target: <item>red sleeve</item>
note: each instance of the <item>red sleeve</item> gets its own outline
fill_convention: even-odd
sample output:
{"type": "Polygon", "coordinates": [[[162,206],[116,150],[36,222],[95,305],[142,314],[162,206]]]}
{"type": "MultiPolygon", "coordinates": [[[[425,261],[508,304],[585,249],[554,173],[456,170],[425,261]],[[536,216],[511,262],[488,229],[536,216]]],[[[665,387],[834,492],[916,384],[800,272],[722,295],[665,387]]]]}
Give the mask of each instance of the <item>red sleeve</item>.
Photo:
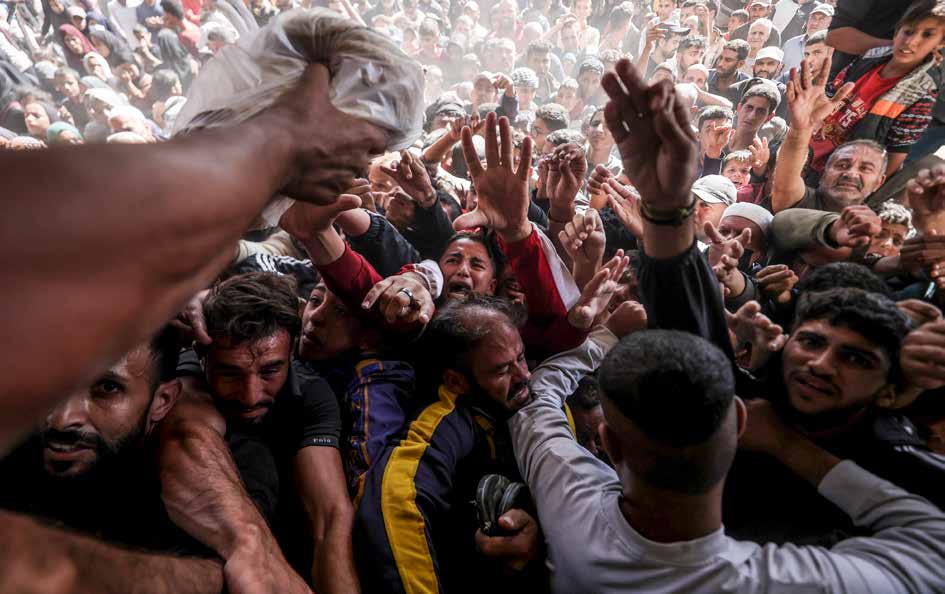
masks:
{"type": "Polygon", "coordinates": [[[587,333],[574,327],[567,321],[568,309],[561,291],[568,291],[573,299],[579,293],[569,274],[565,278],[552,267],[560,263],[555,252],[553,256],[557,261],[553,264],[549,260],[550,255],[545,253],[552,245],[544,246],[538,231],[534,229],[526,239],[512,243],[506,243],[499,239],[499,243],[525,295],[528,309],[528,320],[522,332],[523,340],[529,353],[553,354],[576,347],[585,339],[587,333]]]}
{"type": "Polygon", "coordinates": [[[361,304],[367,294],[382,278],[365,258],[355,251],[345,241],[345,252],[331,264],[316,266],[329,290],[341,299],[351,313],[362,311],[361,304]]]}
{"type": "Polygon", "coordinates": [[[380,313],[377,304],[368,311],[361,307],[367,293],[383,278],[363,256],[353,249],[345,241],[345,250],[341,257],[329,264],[316,266],[329,291],[339,297],[350,313],[364,320],[380,324],[386,332],[413,336],[424,327],[417,323],[407,324],[386,322],[380,313]]]}

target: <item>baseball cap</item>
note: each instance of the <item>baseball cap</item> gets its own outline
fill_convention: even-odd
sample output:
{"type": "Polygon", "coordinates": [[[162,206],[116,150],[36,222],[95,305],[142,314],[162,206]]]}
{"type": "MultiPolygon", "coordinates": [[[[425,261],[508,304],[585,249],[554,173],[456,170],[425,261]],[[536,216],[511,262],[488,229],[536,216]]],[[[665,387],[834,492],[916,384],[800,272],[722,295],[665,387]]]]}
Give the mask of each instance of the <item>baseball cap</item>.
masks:
{"type": "Polygon", "coordinates": [[[749,8],[754,5],[759,4],[765,6],[770,6],[771,4],[771,0],[752,0],[748,5],[749,8]]]}
{"type": "Polygon", "coordinates": [[[771,46],[767,46],[758,51],[755,59],[757,60],[769,58],[773,59],[779,62],[783,62],[784,52],[779,48],[771,46]]]}
{"type": "Polygon", "coordinates": [[[748,220],[756,224],[761,228],[762,232],[767,233],[769,227],[773,219],[773,214],[761,206],[753,203],[742,202],[733,204],[727,207],[723,213],[720,221],[731,216],[737,216],[748,220]]]}
{"type": "Polygon", "coordinates": [[[835,9],[832,5],[824,3],[817,3],[812,10],[811,13],[819,12],[827,16],[833,17],[835,14],[835,9]]]}
{"type": "Polygon", "coordinates": [[[66,11],[68,16],[71,18],[78,17],[84,19],[88,16],[86,12],[83,8],[76,6],[70,6],[66,11]]]}
{"type": "Polygon", "coordinates": [[[729,206],[735,203],[737,199],[737,190],[733,183],[726,177],[719,175],[708,175],[699,179],[693,184],[692,191],[700,199],[708,203],[721,203],[729,206]]]}

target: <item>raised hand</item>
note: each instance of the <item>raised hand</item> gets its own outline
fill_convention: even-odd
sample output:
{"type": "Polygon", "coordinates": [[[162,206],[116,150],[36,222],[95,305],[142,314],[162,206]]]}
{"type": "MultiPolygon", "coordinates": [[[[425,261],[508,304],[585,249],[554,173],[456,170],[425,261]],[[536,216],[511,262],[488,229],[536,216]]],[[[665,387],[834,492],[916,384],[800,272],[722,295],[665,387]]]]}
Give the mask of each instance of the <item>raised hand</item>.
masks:
{"type": "Polygon", "coordinates": [[[936,389],[945,386],[945,320],[940,319],[924,324],[907,335],[900,352],[900,363],[905,376],[911,384],[926,390],[936,389]]]}
{"type": "Polygon", "coordinates": [[[939,263],[945,262],[945,234],[939,234],[933,230],[927,234],[916,236],[905,241],[900,252],[900,260],[902,268],[917,278],[921,278],[926,271],[932,266],[939,263]]]}
{"type": "Polygon", "coordinates": [[[940,309],[933,304],[917,299],[906,299],[896,303],[897,308],[903,313],[910,317],[916,329],[926,323],[942,319],[942,313],[940,309]]]}
{"type": "Polygon", "coordinates": [[[841,247],[855,248],[868,245],[872,237],[879,234],[882,228],[881,219],[872,209],[865,205],[854,205],[844,208],[839,219],[832,224],[828,231],[831,239],[841,247]]]}
{"type": "Polygon", "coordinates": [[[639,239],[643,237],[643,221],[640,211],[640,197],[629,187],[622,184],[614,178],[609,178],[603,187],[608,199],[608,203],[623,225],[634,237],[639,239]]]}
{"type": "Polygon", "coordinates": [[[647,86],[630,61],[622,58],[616,65],[615,72],[604,74],[602,85],[610,99],[605,108],[605,119],[621,154],[625,173],[648,206],[656,211],[665,211],[687,207],[692,203],[691,187],[696,175],[698,155],[696,137],[691,128],[685,108],[677,101],[673,85],[667,81],[661,81],[651,87],[647,86]]]}
{"type": "Polygon", "coordinates": [[[294,157],[288,168],[288,180],[282,191],[292,198],[323,204],[333,203],[351,185],[355,177],[367,169],[369,157],[384,152],[388,138],[384,131],[362,119],[345,114],[332,105],[329,95],[331,86],[328,68],[314,63],[305,70],[297,87],[285,93],[273,107],[259,116],[275,128],[285,131],[293,146],[294,157]],[[324,126],[327,121],[333,122],[333,126],[324,126]]]}
{"type": "Polygon", "coordinates": [[[330,229],[333,222],[341,213],[361,206],[361,199],[357,196],[349,194],[341,194],[334,203],[326,205],[298,202],[294,203],[282,216],[279,223],[281,227],[291,235],[304,243],[319,233],[330,229]]]}
{"type": "Polygon", "coordinates": [[[760,138],[756,136],[752,144],[748,149],[752,157],[752,169],[756,176],[763,176],[767,171],[770,155],[769,143],[767,138],[760,138]]]}
{"type": "Polygon", "coordinates": [[[381,165],[380,170],[391,177],[400,187],[407,194],[419,203],[422,208],[429,208],[436,200],[436,193],[422,160],[407,150],[402,150],[401,155],[401,161],[392,162],[390,166],[381,165]]]}
{"type": "Polygon", "coordinates": [[[786,343],[787,337],[782,327],[774,323],[766,316],[761,313],[761,306],[755,301],[750,301],[744,305],[734,314],[725,312],[729,328],[734,336],[734,349],[736,356],[736,361],[740,367],[753,371],[762,367],[768,360],[771,354],[782,349],[786,343]]]}
{"type": "Polygon", "coordinates": [[[587,162],[583,148],[573,143],[569,143],[556,148],[549,163],[549,172],[545,192],[550,202],[550,212],[555,220],[566,220],[558,217],[570,218],[574,213],[574,202],[583,182],[583,178],[587,169],[587,162]]]}
{"type": "Polygon", "coordinates": [[[206,327],[206,321],[204,316],[203,305],[209,293],[209,290],[203,290],[190,299],[182,310],[170,324],[173,326],[185,336],[194,340],[198,343],[204,345],[208,345],[212,343],[212,339],[207,332],[206,327]]]}
{"type": "Polygon", "coordinates": [[[913,221],[917,230],[922,233],[928,232],[933,227],[941,233],[945,234],[945,165],[940,164],[928,169],[920,170],[914,178],[908,181],[906,186],[908,203],[913,212],[913,221]]]}
{"type": "Polygon", "coordinates": [[[431,319],[435,311],[435,305],[432,297],[424,283],[409,272],[405,274],[391,276],[379,282],[367,293],[362,304],[363,309],[370,309],[377,304],[379,312],[388,323],[398,323],[411,324],[417,322],[425,324],[431,319]]]}
{"type": "Polygon", "coordinates": [[[610,315],[605,324],[610,331],[620,339],[634,332],[645,330],[647,327],[647,315],[644,306],[638,302],[634,301],[624,301],[610,315]]]}
{"type": "Polygon", "coordinates": [[[611,299],[618,288],[619,282],[629,262],[629,258],[625,257],[622,250],[618,250],[615,256],[600,269],[584,287],[577,303],[569,310],[568,319],[572,326],[583,330],[591,328],[598,319],[606,312],[611,299]]]}
{"type": "Polygon", "coordinates": [[[815,73],[810,62],[803,60],[799,69],[792,67],[786,91],[792,129],[816,132],[822,125],[825,119],[838,109],[855,88],[852,83],[844,84],[831,99],[826,94],[825,89],[828,82],[831,64],[831,60],[824,60],[819,69],[815,73]]]}
{"type": "Polygon", "coordinates": [[[603,165],[597,164],[590,175],[587,184],[588,192],[592,194],[604,194],[605,190],[604,186],[607,182],[607,180],[613,177],[612,172],[603,165]]]}
{"type": "Polygon", "coordinates": [[[711,221],[706,221],[704,228],[705,234],[709,241],[709,249],[707,253],[709,264],[714,267],[719,263],[725,255],[737,261],[743,256],[745,247],[751,242],[751,230],[746,228],[738,235],[727,238],[721,234],[711,221]]]}
{"type": "Polygon", "coordinates": [[[353,186],[344,193],[357,196],[361,199],[363,208],[370,210],[377,213],[377,203],[380,198],[380,193],[373,191],[370,181],[364,178],[356,178],[353,183],[353,186]]]}
{"type": "Polygon", "coordinates": [[[532,151],[532,142],[529,136],[523,141],[519,166],[515,170],[513,162],[513,146],[509,121],[504,116],[498,120],[500,143],[496,133],[496,117],[493,112],[487,115],[485,132],[486,150],[486,167],[479,161],[472,139],[472,132],[467,126],[462,133],[462,147],[472,180],[478,194],[478,203],[476,209],[459,217],[454,222],[454,229],[459,231],[481,227],[490,227],[506,242],[520,241],[531,234],[532,228],[527,218],[529,200],[528,183],[532,151]]]}
{"type": "Polygon", "coordinates": [[[792,298],[791,290],[799,280],[797,275],[787,265],[770,265],[760,270],[755,276],[759,289],[763,294],[776,303],[783,304],[790,302],[792,298]]]}
{"type": "Polygon", "coordinates": [[[606,241],[602,222],[598,213],[595,209],[587,209],[585,213],[575,215],[572,220],[566,224],[564,229],[559,232],[559,241],[571,259],[573,264],[572,272],[577,286],[583,289],[592,278],[601,265],[606,241]]]}
{"type": "Polygon", "coordinates": [[[705,155],[711,158],[716,159],[720,158],[723,151],[734,136],[735,132],[733,126],[729,123],[722,124],[714,123],[710,123],[702,136],[702,150],[705,155]]]}

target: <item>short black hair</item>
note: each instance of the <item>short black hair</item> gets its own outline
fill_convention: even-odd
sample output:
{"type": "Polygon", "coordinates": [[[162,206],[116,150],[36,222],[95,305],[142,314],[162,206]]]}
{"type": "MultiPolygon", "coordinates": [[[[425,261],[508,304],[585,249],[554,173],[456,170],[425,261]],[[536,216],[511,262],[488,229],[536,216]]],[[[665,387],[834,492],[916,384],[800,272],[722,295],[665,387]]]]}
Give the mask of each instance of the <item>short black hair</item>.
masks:
{"type": "Polygon", "coordinates": [[[178,331],[170,325],[166,325],[153,336],[148,344],[152,364],[151,366],[150,383],[152,394],[159,385],[175,378],[181,346],[178,331]]]}
{"type": "Polygon", "coordinates": [[[207,332],[214,341],[222,339],[234,346],[252,342],[272,336],[280,330],[286,330],[293,340],[301,332],[301,321],[299,313],[299,303],[293,278],[266,272],[251,272],[231,277],[213,286],[204,304],[204,310],[207,332]]]}
{"type": "Polygon", "coordinates": [[[703,443],[716,432],[734,396],[735,388],[732,364],[723,352],[703,338],[685,332],[670,330],[650,330],[627,335],[607,356],[600,367],[599,380],[604,396],[613,403],[622,414],[636,425],[651,439],[664,445],[682,447],[703,443]]]}
{"type": "Polygon", "coordinates": [[[164,12],[172,16],[181,20],[185,20],[185,15],[182,3],[178,0],[161,0],[161,6],[164,12]]]}
{"type": "MultiPolygon", "coordinates": [[[[480,230],[478,231],[461,231],[453,234],[444,245],[443,254],[449,246],[455,242],[461,240],[469,240],[479,243],[484,246],[493,265],[494,269],[494,276],[497,281],[502,273],[506,264],[506,259],[493,231],[484,232],[480,230]]],[[[438,259],[444,255],[441,253],[438,259]]]]}
{"type": "Polygon", "coordinates": [[[726,119],[730,121],[734,120],[734,115],[731,109],[721,106],[705,106],[699,113],[697,125],[697,129],[701,131],[703,125],[706,121],[720,119],[726,119]]]}
{"type": "Polygon", "coordinates": [[[834,262],[814,269],[802,278],[795,287],[799,293],[818,292],[840,288],[855,288],[889,297],[893,296],[892,291],[888,284],[871,270],[862,264],[847,262],[834,262]]]}
{"type": "Polygon", "coordinates": [[[545,40],[534,40],[527,45],[526,52],[526,57],[527,57],[535,53],[550,53],[553,49],[553,45],[549,42],[545,40]]]}
{"type": "Polygon", "coordinates": [[[838,326],[850,329],[882,348],[887,354],[891,362],[890,383],[900,383],[902,379],[899,363],[899,355],[903,341],[911,329],[911,320],[900,311],[892,299],[884,295],[855,288],[837,288],[824,291],[807,292],[802,295],[798,303],[793,324],[794,330],[807,321],[816,320],[823,320],[834,326],[838,326]]]}
{"type": "Polygon", "coordinates": [[[697,446],[712,448],[722,445],[709,443],[719,432],[735,398],[735,384],[732,363],[719,348],[702,338],[685,332],[670,330],[646,330],[624,337],[602,362],[598,378],[604,399],[646,436],[655,446],[640,455],[654,458],[644,470],[642,478],[651,484],[675,491],[690,493],[704,493],[724,477],[734,456],[734,444],[723,452],[695,453],[697,446]]]}
{"type": "Polygon", "coordinates": [[[919,22],[928,18],[937,18],[941,23],[945,23],[945,15],[941,14],[936,14],[936,8],[939,3],[935,0],[914,0],[906,10],[896,25],[897,31],[904,26],[917,24],[919,22]]]}
{"type": "Polygon", "coordinates": [[[535,112],[535,119],[540,119],[544,121],[551,132],[567,128],[569,123],[568,112],[564,107],[556,103],[547,103],[539,107],[535,112]]]}
{"type": "Polygon", "coordinates": [[[776,110],[781,101],[780,93],[776,86],[769,81],[762,83],[760,82],[748,87],[739,102],[739,106],[745,103],[752,97],[762,97],[769,103],[769,114],[773,114],[776,110]]]}
{"type": "Polygon", "coordinates": [[[705,49],[707,45],[705,37],[690,35],[683,38],[680,42],[677,51],[679,52],[683,52],[693,47],[700,49],[705,49]]]}
{"type": "Polygon", "coordinates": [[[567,398],[567,403],[570,408],[586,411],[591,410],[600,405],[600,386],[596,378],[592,375],[588,375],[581,379],[575,392],[567,398]]]}
{"type": "Polygon", "coordinates": [[[524,309],[517,307],[510,300],[488,295],[470,294],[468,298],[461,300],[454,300],[438,310],[428,325],[422,338],[421,350],[427,355],[424,360],[432,364],[431,370],[435,370],[438,375],[448,369],[454,369],[465,373],[469,373],[470,365],[466,355],[495,330],[497,323],[504,322],[516,328],[521,327],[525,321],[524,309]]]}
{"type": "Polygon", "coordinates": [[[728,50],[735,51],[737,55],[737,59],[740,61],[747,59],[750,52],[750,47],[746,41],[741,39],[735,39],[727,42],[723,45],[723,50],[728,50]]]}

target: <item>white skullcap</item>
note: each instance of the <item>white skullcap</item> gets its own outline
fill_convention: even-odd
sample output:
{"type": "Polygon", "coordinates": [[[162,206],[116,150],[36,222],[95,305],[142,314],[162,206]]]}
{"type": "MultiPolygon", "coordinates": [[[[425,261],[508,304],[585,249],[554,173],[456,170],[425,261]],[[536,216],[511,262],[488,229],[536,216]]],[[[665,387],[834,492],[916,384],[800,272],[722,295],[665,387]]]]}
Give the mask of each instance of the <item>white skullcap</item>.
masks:
{"type": "Polygon", "coordinates": [[[744,202],[740,202],[728,206],[723,213],[721,219],[722,220],[730,216],[737,216],[748,220],[758,225],[766,235],[767,231],[773,219],[773,214],[763,207],[756,204],[744,202]]]}

